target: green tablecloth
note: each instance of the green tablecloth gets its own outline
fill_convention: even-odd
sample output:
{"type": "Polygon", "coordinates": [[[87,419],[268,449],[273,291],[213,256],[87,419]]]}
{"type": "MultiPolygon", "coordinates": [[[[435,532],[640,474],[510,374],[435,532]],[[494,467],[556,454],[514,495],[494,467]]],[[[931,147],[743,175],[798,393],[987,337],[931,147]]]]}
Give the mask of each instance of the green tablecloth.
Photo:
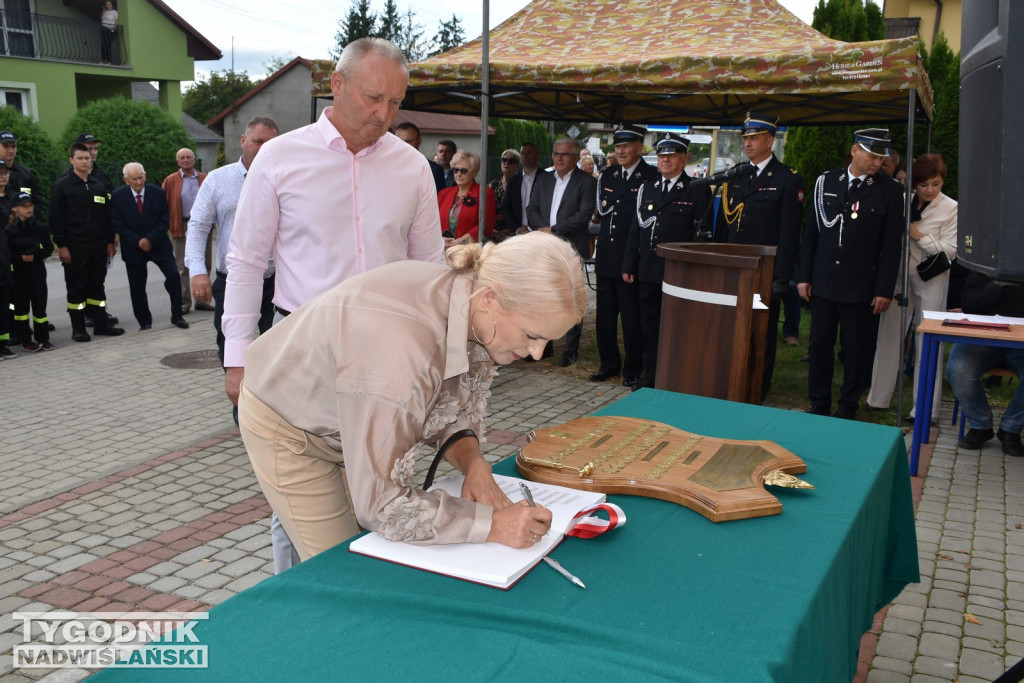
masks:
{"type": "MultiPolygon", "coordinates": [[[[218,606],[194,631],[209,648],[209,670],[105,670],[99,680],[191,681],[269,680],[606,681],[851,681],[856,668],[856,650],[875,613],[908,583],[920,580],[906,449],[898,429],[645,389],[596,413],[648,418],[701,434],[740,439],[770,439],[804,458],[814,491],[777,491],[784,507],[782,515],[716,524],[681,506],[644,497],[612,496],[628,515],[627,525],[595,540],[567,539],[552,554],[588,585],[582,591],[542,563],[506,592],[350,554],[345,543],[218,606]]],[[[502,474],[515,473],[510,458],[494,468],[502,474]]]]}

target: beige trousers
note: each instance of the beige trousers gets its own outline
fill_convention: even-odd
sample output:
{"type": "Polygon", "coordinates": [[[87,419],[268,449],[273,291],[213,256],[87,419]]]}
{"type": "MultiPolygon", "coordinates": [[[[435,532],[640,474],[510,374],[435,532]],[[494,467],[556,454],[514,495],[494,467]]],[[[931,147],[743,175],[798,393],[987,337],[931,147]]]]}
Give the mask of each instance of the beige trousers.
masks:
{"type": "MultiPolygon", "coordinates": [[[[903,365],[899,355],[900,339],[903,333],[900,324],[901,313],[899,305],[894,300],[889,309],[881,314],[871,385],[866,403],[872,407],[889,408],[898,378],[902,377],[903,365]]],[[[943,273],[926,282],[919,277],[916,270],[912,270],[908,278],[910,309],[914,311],[913,319],[908,319],[908,327],[916,330],[922,319],[922,310],[945,311],[949,272],[943,273]]],[[[920,357],[924,334],[917,332],[916,337],[912,404],[909,403],[911,417],[916,414],[917,391],[920,374],[920,357]]],[[[940,345],[933,401],[932,416],[937,417],[940,408],[942,387],[942,345],[940,345]]]]}
{"type": "Polygon", "coordinates": [[[343,454],[327,445],[323,439],[293,426],[246,389],[243,384],[239,400],[239,424],[244,444],[263,493],[280,520],[300,557],[304,561],[354,536],[362,531],[352,511],[348,484],[343,465],[343,454]]]}

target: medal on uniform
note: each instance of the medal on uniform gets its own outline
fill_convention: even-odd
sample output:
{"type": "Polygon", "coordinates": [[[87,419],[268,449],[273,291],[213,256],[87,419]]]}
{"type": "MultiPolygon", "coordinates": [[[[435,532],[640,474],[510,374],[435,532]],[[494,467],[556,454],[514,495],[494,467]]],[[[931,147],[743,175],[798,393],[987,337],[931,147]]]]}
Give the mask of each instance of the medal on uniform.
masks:
{"type": "Polygon", "coordinates": [[[648,204],[648,210],[650,211],[654,209],[654,205],[652,204],[648,204]]]}
{"type": "Polygon", "coordinates": [[[607,200],[603,200],[602,202],[602,206],[604,207],[607,206],[608,203],[607,200]]]}
{"type": "Polygon", "coordinates": [[[851,214],[850,214],[852,219],[857,219],[858,215],[859,201],[853,204],[851,214]]]}

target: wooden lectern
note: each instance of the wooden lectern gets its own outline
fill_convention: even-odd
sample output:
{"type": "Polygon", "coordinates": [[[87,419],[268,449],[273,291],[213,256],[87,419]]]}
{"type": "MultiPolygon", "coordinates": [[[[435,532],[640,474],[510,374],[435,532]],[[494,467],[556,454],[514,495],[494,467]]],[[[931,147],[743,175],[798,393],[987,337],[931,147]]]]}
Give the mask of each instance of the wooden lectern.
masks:
{"type": "Polygon", "coordinates": [[[657,365],[656,388],[702,396],[755,404],[760,402],[765,349],[776,247],[756,245],[705,243],[671,243],[658,245],[658,255],[666,259],[657,365]]]}

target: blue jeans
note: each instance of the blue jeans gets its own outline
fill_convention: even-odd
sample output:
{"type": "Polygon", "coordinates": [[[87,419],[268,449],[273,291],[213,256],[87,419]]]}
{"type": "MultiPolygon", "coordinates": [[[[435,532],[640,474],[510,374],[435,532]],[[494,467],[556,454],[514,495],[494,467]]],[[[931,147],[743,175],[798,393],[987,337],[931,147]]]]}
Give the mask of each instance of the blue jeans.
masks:
{"type": "MultiPolygon", "coordinates": [[[[975,429],[993,429],[993,416],[981,380],[983,374],[993,368],[1008,368],[1014,370],[1020,378],[1024,376],[1024,350],[993,347],[970,344],[953,344],[948,358],[946,374],[952,388],[971,427],[975,429]]],[[[1020,433],[1024,426],[1024,385],[1019,385],[1012,398],[1001,420],[1000,429],[1009,433],[1020,433]]]]}

